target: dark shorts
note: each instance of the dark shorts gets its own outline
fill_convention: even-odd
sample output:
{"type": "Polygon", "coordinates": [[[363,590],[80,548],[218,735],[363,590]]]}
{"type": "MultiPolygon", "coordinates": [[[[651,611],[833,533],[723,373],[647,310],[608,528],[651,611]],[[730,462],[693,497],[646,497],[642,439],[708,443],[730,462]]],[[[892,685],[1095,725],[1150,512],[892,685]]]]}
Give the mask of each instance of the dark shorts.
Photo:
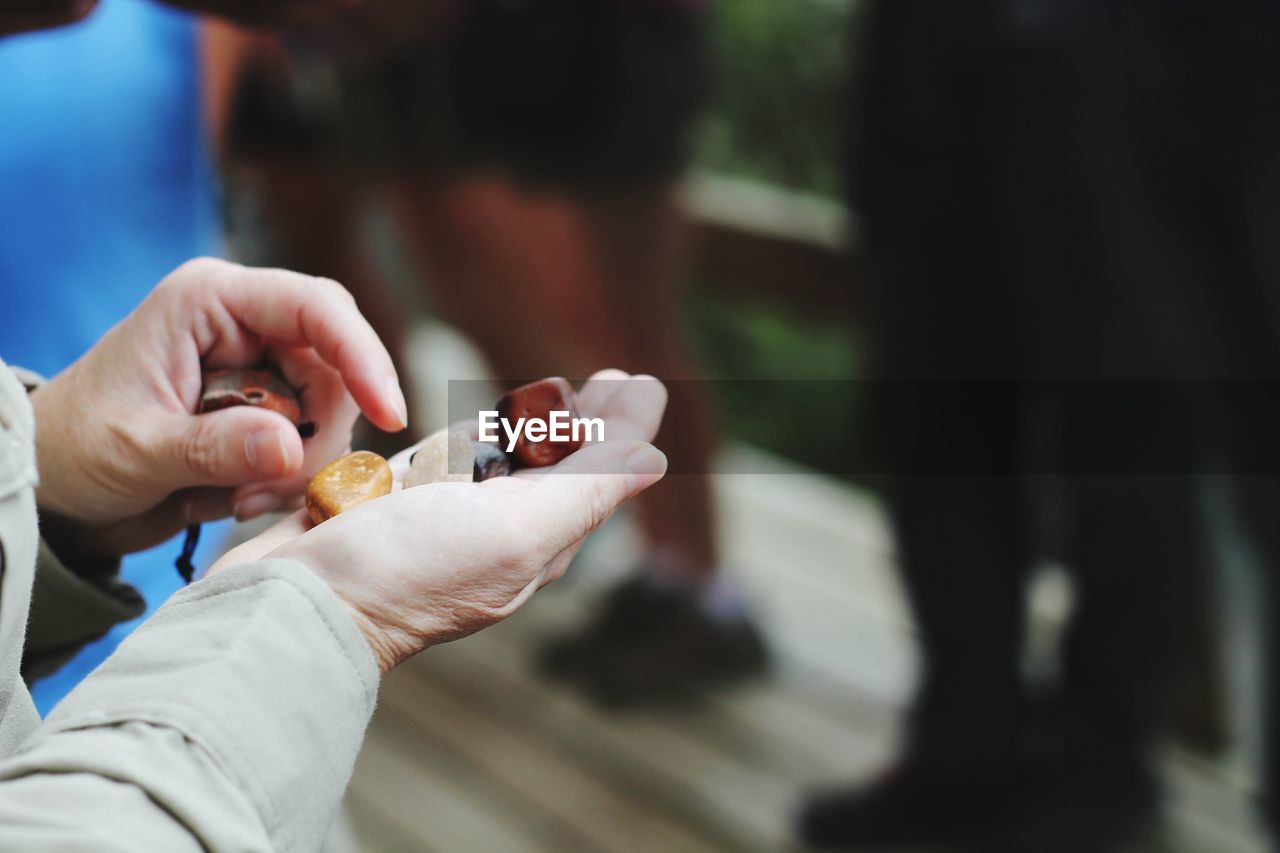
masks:
{"type": "Polygon", "coordinates": [[[232,116],[232,150],[241,155],[323,159],[363,168],[412,169],[441,172],[503,170],[529,182],[588,187],[659,182],[673,179],[686,164],[691,129],[705,98],[708,74],[704,10],[696,4],[630,0],[469,0],[464,18],[451,33],[418,42],[375,60],[339,60],[301,44],[290,45],[284,65],[252,62],[241,79],[232,116]]]}

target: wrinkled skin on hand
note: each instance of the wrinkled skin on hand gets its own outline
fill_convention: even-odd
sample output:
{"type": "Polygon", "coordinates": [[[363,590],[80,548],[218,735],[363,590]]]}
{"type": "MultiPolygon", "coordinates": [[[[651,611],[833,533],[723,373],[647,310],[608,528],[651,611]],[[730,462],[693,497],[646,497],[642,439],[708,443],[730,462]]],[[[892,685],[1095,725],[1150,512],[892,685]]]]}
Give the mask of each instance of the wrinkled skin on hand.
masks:
{"type": "MultiPolygon", "coordinates": [[[[561,577],[587,536],[605,522],[622,503],[657,482],[666,470],[666,458],[648,443],[656,433],[666,404],[666,389],[653,377],[630,377],[618,371],[602,371],[585,384],[577,399],[582,414],[605,419],[607,441],[590,444],[556,465],[474,483],[445,482],[403,489],[352,509],[310,529],[304,513],[294,514],[267,532],[223,556],[210,570],[211,574],[265,556],[297,560],[325,580],[350,609],[384,672],[427,647],[469,635],[509,616],[543,586],[561,577]]],[[[412,447],[391,460],[397,482],[402,482],[409,470],[412,447]]]]}
{"type": "Polygon", "coordinates": [[[383,429],[398,430],[405,426],[404,403],[391,359],[347,292],[335,282],[278,270],[257,270],[215,260],[190,261],[166,278],[135,311],[105,335],[85,356],[31,395],[37,423],[36,447],[40,479],[36,494],[46,530],[61,534],[52,539],[62,556],[117,556],[160,543],[187,525],[235,514],[244,518],[297,503],[312,475],[349,445],[351,428],[360,409],[383,429]],[[304,442],[286,417],[263,408],[238,406],[197,416],[204,368],[254,365],[271,362],[298,393],[303,419],[319,424],[319,434],[304,442]]]}

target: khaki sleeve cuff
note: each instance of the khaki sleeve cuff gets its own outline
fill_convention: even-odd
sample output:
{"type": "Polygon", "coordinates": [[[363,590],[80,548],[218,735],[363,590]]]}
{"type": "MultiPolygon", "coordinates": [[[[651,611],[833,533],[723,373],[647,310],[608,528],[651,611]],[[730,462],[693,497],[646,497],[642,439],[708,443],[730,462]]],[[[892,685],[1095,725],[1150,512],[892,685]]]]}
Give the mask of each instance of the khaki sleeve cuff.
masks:
{"type": "MultiPolygon", "coordinates": [[[[252,807],[276,850],[318,849],[345,787],[376,699],[380,674],[371,650],[343,604],[322,581],[299,563],[283,560],[265,560],[232,568],[180,591],[121,645],[103,666],[76,688],[55,710],[23,749],[38,766],[41,750],[56,745],[60,733],[115,729],[141,723],[172,729],[223,772],[252,807]]],[[[150,778],[136,780],[201,838],[215,839],[227,817],[200,787],[165,785],[163,775],[149,770],[150,778]]],[[[124,739],[117,754],[108,745],[76,760],[86,772],[129,777],[130,740],[124,739]]]]}

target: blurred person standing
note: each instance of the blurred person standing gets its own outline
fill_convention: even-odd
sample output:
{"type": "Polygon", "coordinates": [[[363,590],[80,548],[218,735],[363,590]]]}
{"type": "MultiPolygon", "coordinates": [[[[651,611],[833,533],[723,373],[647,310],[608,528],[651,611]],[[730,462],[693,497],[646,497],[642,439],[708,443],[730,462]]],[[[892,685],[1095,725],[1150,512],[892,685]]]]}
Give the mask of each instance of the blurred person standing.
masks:
{"type": "MultiPolygon", "coordinates": [[[[61,0],[33,0],[3,9],[0,36],[0,182],[0,298],[5,302],[5,356],[39,373],[52,376],[74,361],[145,296],[151,284],[188,258],[221,252],[221,232],[206,122],[219,118],[222,104],[201,97],[212,71],[199,24],[192,12],[208,11],[260,26],[303,28],[316,35],[327,29],[382,34],[379,15],[415,0],[386,0],[377,11],[309,0],[173,0],[168,5],[144,0],[72,3],[61,0]]],[[[106,583],[103,577],[37,576],[36,607],[58,608],[68,596],[104,613],[43,637],[29,637],[25,677],[32,681],[37,708],[46,710],[100,663],[137,624],[145,609],[154,609],[182,584],[173,565],[181,543],[175,540],[125,560],[122,582],[106,583]]],[[[219,542],[215,530],[206,530],[200,555],[208,554],[219,542]]],[[[240,509],[244,519],[270,510],[260,502],[240,509]]]]}
{"type": "MultiPolygon", "coordinates": [[[[361,239],[361,219],[370,190],[387,190],[398,226],[442,313],[479,345],[500,378],[579,373],[601,361],[679,381],[698,375],[681,330],[679,286],[689,248],[688,225],[673,190],[687,162],[688,137],[705,95],[704,3],[699,0],[531,0],[517,3],[478,0],[462,4],[435,2],[418,11],[434,21],[428,36],[391,52],[342,53],[295,41],[271,47],[250,61],[231,129],[232,159],[248,165],[275,228],[283,264],[344,280],[398,358],[404,359],[405,313],[372,265],[361,239]]],[[[640,506],[648,551],[635,575],[609,594],[601,613],[581,631],[552,643],[542,658],[546,671],[578,683],[605,705],[626,705],[686,699],[699,689],[761,672],[765,651],[741,595],[721,570],[713,499],[707,475],[715,437],[708,410],[690,383],[675,381],[661,437],[676,475],[640,506]]]]}
{"type": "Polygon", "coordinates": [[[1240,380],[1261,381],[1264,398],[1278,376],[1276,295],[1280,281],[1269,230],[1280,201],[1276,167],[1279,13],[1270,6],[996,0],[963,5],[922,0],[871,3],[865,16],[852,157],[853,192],[874,274],[879,423],[904,576],[920,632],[925,667],[898,765],[872,785],[812,798],[801,815],[800,834],[811,843],[833,847],[928,841],[981,850],[1112,850],[1155,826],[1160,798],[1153,749],[1162,731],[1207,565],[1196,475],[1223,458],[1237,477],[1251,527],[1268,565],[1275,562],[1276,467],[1257,451],[1274,441],[1274,418],[1236,387],[1240,380]],[[1032,694],[1020,671],[1028,569],[1048,553],[1066,563],[1079,590],[1056,691],[1047,699],[1032,694]],[[1043,536],[1040,473],[1059,484],[1064,517],[1055,542],[1043,536]]]}

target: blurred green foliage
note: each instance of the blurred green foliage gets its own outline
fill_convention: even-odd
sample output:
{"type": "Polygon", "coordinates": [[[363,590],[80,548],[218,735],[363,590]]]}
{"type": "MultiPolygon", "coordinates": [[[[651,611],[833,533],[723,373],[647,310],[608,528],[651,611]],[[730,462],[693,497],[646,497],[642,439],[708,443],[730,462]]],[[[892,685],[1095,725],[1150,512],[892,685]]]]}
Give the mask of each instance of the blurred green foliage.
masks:
{"type": "Polygon", "coordinates": [[[722,296],[702,295],[691,300],[689,314],[701,363],[706,374],[717,381],[710,386],[720,396],[715,402],[720,418],[732,437],[829,473],[844,474],[852,470],[858,398],[853,378],[859,375],[860,342],[853,328],[791,310],[786,306],[751,299],[727,300],[722,296]]]}
{"type": "MultiPolygon", "coordinates": [[[[711,30],[717,65],[716,84],[699,140],[695,167],[730,174],[837,199],[842,197],[842,141],[846,111],[847,55],[856,0],[718,0],[711,30]]],[[[851,470],[857,400],[852,379],[859,375],[860,339],[852,325],[823,318],[822,313],[779,302],[725,296],[723,286],[714,294],[700,288],[688,310],[694,341],[709,377],[748,381],[716,383],[718,411],[730,436],[821,470],[839,474],[851,470]]]]}
{"type": "Polygon", "coordinates": [[[794,189],[836,197],[841,194],[840,143],[845,112],[846,58],[854,0],[722,0],[713,6],[712,41],[717,71],[712,99],[699,141],[696,161],[701,168],[742,175],[794,189]]]}

